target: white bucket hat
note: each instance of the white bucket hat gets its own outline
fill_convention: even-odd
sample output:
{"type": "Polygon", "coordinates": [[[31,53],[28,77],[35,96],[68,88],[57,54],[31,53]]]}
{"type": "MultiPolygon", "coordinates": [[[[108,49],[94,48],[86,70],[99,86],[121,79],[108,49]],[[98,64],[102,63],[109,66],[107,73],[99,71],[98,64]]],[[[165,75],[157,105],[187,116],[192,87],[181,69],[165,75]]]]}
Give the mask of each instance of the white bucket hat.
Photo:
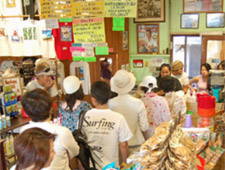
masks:
{"type": "Polygon", "coordinates": [[[151,92],[152,89],[158,87],[157,85],[157,81],[155,77],[151,76],[146,76],[143,81],[139,84],[139,88],[141,86],[149,88],[148,89],[147,93],[148,92],[151,92]]]}
{"type": "Polygon", "coordinates": [[[63,87],[66,93],[66,94],[70,94],[74,93],[80,88],[81,82],[76,76],[70,76],[66,77],[63,81],[63,87]]]}
{"type": "Polygon", "coordinates": [[[136,79],[133,74],[128,72],[125,70],[121,70],[117,71],[115,75],[111,78],[110,82],[111,86],[111,90],[114,92],[118,93],[119,94],[125,94],[129,92],[134,88],[136,81],[136,79]]]}
{"type": "Polygon", "coordinates": [[[45,75],[54,75],[54,73],[51,69],[49,64],[45,62],[40,62],[42,63],[38,63],[35,68],[35,74],[36,76],[45,75]]]}

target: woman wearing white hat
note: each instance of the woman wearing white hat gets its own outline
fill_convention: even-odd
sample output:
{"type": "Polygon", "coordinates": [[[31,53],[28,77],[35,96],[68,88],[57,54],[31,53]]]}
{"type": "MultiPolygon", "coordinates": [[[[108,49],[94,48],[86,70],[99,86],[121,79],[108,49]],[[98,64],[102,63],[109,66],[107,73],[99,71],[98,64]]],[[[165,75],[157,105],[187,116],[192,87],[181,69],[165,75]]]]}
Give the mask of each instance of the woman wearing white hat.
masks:
{"type": "Polygon", "coordinates": [[[91,105],[85,101],[82,101],[84,97],[84,94],[82,89],[81,82],[76,76],[69,76],[64,79],[63,84],[64,91],[66,92],[65,99],[66,100],[62,102],[59,107],[59,115],[61,115],[62,119],[62,125],[67,127],[68,128],[73,132],[74,130],[78,128],[79,119],[79,115],[82,111],[86,111],[90,109],[91,109],[91,105]]]}
{"type": "Polygon", "coordinates": [[[151,76],[146,76],[142,82],[139,85],[140,90],[142,90],[145,95],[141,98],[144,103],[145,106],[147,111],[147,116],[150,128],[149,129],[147,133],[145,134],[147,138],[152,136],[154,132],[154,128],[160,124],[160,123],[165,122],[171,120],[170,112],[168,104],[165,98],[157,95],[154,91],[157,87],[157,81],[155,77],[151,76]]]}
{"type": "Polygon", "coordinates": [[[111,86],[111,91],[115,92],[119,95],[118,96],[111,99],[109,105],[110,109],[119,113],[123,115],[125,118],[132,133],[133,133],[133,137],[128,141],[129,151],[130,154],[133,151],[138,151],[140,146],[145,140],[142,132],[146,132],[148,130],[149,126],[145,107],[142,101],[128,94],[134,87],[136,82],[136,78],[130,73],[124,70],[120,70],[116,72],[116,74],[111,78],[110,82],[111,86]]]}

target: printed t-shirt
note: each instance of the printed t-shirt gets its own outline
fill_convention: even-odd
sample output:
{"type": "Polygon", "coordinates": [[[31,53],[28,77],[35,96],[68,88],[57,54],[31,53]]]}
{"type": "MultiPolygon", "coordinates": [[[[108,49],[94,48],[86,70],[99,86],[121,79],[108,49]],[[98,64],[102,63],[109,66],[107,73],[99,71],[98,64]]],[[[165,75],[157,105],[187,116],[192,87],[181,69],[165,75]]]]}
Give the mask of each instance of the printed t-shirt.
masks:
{"type": "Polygon", "coordinates": [[[83,129],[84,134],[87,138],[87,142],[88,144],[91,148],[93,157],[96,162],[97,166],[96,168],[100,170],[101,169],[110,163],[114,162],[115,160],[117,168],[119,165],[119,161],[118,157],[119,153],[118,143],[121,142],[125,142],[129,140],[132,136],[132,135],[125,119],[122,115],[113,111],[109,109],[90,109],[86,114],[84,120],[82,129],[83,129]]]}
{"type": "Polygon", "coordinates": [[[52,34],[55,39],[55,48],[58,59],[63,60],[72,60],[72,53],[70,52],[70,48],[72,45],[73,40],[72,27],[72,22],[59,22],[59,27],[58,29],[54,29],[52,30],[52,34]]]}

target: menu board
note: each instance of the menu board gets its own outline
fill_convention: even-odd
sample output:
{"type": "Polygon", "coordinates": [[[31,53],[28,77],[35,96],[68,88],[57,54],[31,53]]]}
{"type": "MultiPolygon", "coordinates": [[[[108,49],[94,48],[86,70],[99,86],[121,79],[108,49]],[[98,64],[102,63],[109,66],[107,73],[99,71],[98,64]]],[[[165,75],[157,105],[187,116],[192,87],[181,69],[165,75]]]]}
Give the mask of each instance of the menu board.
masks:
{"type": "Polygon", "coordinates": [[[104,7],[105,13],[105,17],[127,17],[136,18],[137,14],[137,0],[128,0],[124,1],[120,0],[105,0],[105,9],[104,7]]]}
{"type": "Polygon", "coordinates": [[[87,18],[100,17],[104,17],[104,0],[91,0],[93,1],[87,0],[75,0],[77,1],[72,1],[72,17],[77,18],[87,18]]]}
{"type": "Polygon", "coordinates": [[[53,18],[66,18],[71,17],[71,0],[40,0],[41,13],[41,17],[42,19],[53,18]]]}
{"type": "Polygon", "coordinates": [[[104,22],[104,18],[92,18],[90,19],[74,19],[73,22],[73,26],[74,42],[77,43],[98,43],[105,42],[105,31],[104,22]]]}

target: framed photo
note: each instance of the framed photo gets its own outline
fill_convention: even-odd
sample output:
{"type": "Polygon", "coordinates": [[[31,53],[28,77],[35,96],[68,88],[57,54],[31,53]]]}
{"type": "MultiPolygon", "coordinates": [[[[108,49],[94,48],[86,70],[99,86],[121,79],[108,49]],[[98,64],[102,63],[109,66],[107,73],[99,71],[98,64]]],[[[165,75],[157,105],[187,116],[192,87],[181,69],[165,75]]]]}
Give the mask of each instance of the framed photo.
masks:
{"type": "Polygon", "coordinates": [[[186,13],[197,13],[195,12],[199,13],[212,12],[223,12],[223,0],[183,0],[183,12],[186,13]]]}
{"type": "Polygon", "coordinates": [[[181,14],[181,28],[186,29],[197,29],[199,26],[199,14],[181,14]]]}
{"type": "Polygon", "coordinates": [[[224,13],[207,13],[206,16],[206,27],[209,28],[215,28],[224,27],[224,21],[225,17],[224,13]]]}
{"type": "Polygon", "coordinates": [[[128,41],[129,43],[128,38],[128,31],[124,31],[123,34],[123,50],[127,50],[128,48],[128,41]]]}
{"type": "Polygon", "coordinates": [[[159,53],[159,24],[137,24],[137,52],[140,53],[146,54],[159,53]]]}
{"type": "Polygon", "coordinates": [[[133,60],[133,68],[143,68],[143,60],[133,60]]]}
{"type": "Polygon", "coordinates": [[[137,14],[137,18],[134,19],[135,22],[164,22],[165,20],[165,0],[147,0],[149,1],[143,0],[138,0],[137,14]]]}

